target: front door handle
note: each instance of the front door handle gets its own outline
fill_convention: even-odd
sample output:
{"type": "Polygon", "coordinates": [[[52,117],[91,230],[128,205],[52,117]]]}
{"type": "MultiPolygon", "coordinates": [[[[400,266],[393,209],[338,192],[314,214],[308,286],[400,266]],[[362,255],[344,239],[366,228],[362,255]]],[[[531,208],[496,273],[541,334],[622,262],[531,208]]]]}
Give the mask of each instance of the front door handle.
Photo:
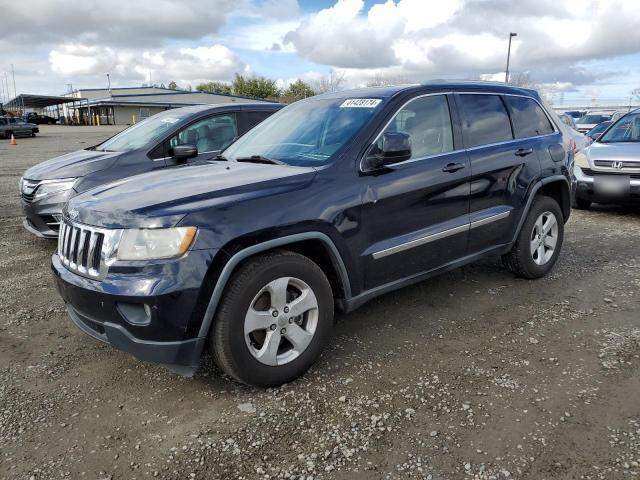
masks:
{"type": "Polygon", "coordinates": [[[516,156],[524,157],[534,152],[532,148],[525,149],[521,148],[522,149],[518,149],[515,153],[516,156]]]}
{"type": "Polygon", "coordinates": [[[455,172],[464,168],[465,168],[465,165],[461,163],[450,163],[445,166],[442,169],[443,172],[455,172]]]}

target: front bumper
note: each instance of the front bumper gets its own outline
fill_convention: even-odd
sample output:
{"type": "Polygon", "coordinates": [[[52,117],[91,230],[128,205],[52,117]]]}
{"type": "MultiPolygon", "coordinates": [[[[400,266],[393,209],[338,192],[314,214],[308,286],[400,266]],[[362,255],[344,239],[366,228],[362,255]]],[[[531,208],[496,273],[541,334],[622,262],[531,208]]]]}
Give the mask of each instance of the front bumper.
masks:
{"type": "Polygon", "coordinates": [[[192,375],[199,366],[199,360],[207,339],[196,335],[202,320],[198,303],[207,268],[216,252],[200,250],[190,252],[182,258],[170,261],[146,262],[144,266],[112,265],[106,277],[100,281],[82,277],[66,269],[61,263],[57,253],[53,255],[51,264],[56,286],[66,305],[71,320],[80,330],[94,338],[133,355],[140,360],[163,364],[182,375],[192,375]]]}
{"type": "Polygon", "coordinates": [[[606,195],[596,191],[595,186],[595,174],[591,171],[584,172],[582,168],[575,166],[574,171],[576,179],[576,187],[575,196],[577,198],[597,203],[613,203],[624,204],[631,203],[636,204],[640,203],[640,178],[631,177],[628,194],[622,195],[606,195]]]}
{"type": "Polygon", "coordinates": [[[30,201],[26,201],[22,196],[22,206],[25,217],[23,221],[23,226],[31,233],[43,238],[56,239],[58,235],[63,206],[73,194],[73,190],[69,190],[50,195],[40,198],[35,198],[30,201]]]}

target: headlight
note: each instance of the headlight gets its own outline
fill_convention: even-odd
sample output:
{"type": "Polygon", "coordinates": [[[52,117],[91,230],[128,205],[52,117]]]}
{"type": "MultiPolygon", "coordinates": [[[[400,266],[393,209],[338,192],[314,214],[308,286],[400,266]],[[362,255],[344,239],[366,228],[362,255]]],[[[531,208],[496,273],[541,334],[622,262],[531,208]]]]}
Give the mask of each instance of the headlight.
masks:
{"type": "Polygon", "coordinates": [[[46,180],[41,183],[37,188],[35,192],[35,198],[41,197],[55,193],[73,189],[72,188],[77,178],[67,178],[69,179],[51,180],[46,180]]]}
{"type": "Polygon", "coordinates": [[[581,168],[589,168],[589,163],[588,158],[586,154],[582,152],[579,152],[575,154],[575,165],[579,166],[581,168]]]}
{"type": "Polygon", "coordinates": [[[191,245],[195,236],[197,229],[196,227],[173,227],[175,228],[151,229],[128,229],[124,230],[118,249],[117,256],[117,260],[139,260],[162,259],[177,257],[183,255],[191,245]]]}

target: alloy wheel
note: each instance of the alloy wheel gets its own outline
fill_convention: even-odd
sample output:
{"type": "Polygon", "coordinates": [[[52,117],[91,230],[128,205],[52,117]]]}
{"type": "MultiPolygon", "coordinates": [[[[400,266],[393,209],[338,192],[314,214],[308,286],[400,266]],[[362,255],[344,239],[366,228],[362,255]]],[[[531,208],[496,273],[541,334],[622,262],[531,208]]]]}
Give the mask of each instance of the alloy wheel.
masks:
{"type": "Polygon", "coordinates": [[[535,263],[541,266],[546,264],[552,258],[555,251],[558,239],[558,224],[556,216],[551,211],[544,211],[537,219],[534,225],[530,241],[530,252],[535,263]]]}
{"type": "Polygon", "coordinates": [[[290,277],[280,277],[263,286],[252,301],[245,316],[244,325],[244,333],[246,344],[252,356],[265,365],[276,366],[287,364],[300,356],[312,341],[318,324],[318,302],[315,294],[308,284],[298,278],[290,277]]]}

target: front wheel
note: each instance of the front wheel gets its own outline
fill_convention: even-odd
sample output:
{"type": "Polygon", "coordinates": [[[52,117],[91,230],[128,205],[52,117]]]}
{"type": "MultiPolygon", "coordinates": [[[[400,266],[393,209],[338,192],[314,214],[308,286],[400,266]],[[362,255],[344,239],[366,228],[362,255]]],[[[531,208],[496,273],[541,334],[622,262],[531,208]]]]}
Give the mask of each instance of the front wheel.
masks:
{"type": "Polygon", "coordinates": [[[32,137],[36,137],[36,132],[34,129],[32,132],[32,136],[31,134],[32,137]]]}
{"type": "Polygon", "coordinates": [[[215,317],[210,343],[216,364],[226,373],[242,383],[264,387],[280,385],[291,381],[305,373],[319,356],[332,328],[334,311],[333,297],[331,287],[323,271],[313,262],[304,256],[289,251],[276,251],[250,259],[236,271],[229,281],[215,317]]]}
{"type": "Polygon", "coordinates": [[[515,243],[510,251],[502,257],[503,262],[507,269],[522,278],[534,279],[546,276],[556,263],[563,243],[564,227],[563,215],[559,205],[554,199],[546,196],[539,196],[534,201],[515,243]]]}

